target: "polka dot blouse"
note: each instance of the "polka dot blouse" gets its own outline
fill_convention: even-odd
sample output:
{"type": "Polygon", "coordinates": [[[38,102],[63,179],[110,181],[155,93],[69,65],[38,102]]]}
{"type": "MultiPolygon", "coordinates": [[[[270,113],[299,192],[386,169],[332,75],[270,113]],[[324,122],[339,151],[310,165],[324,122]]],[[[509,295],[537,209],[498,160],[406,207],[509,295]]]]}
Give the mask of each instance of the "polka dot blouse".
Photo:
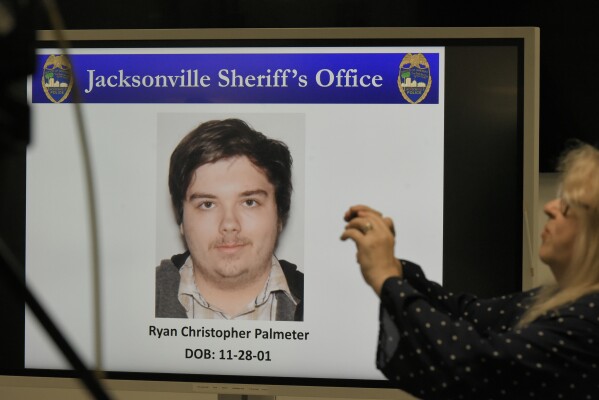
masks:
{"type": "Polygon", "coordinates": [[[515,329],[516,323],[532,302],[535,290],[498,298],[482,300],[470,295],[454,295],[435,283],[427,280],[420,267],[403,260],[404,278],[390,278],[385,282],[381,293],[380,332],[377,365],[384,375],[402,389],[422,399],[473,399],[484,400],[507,399],[599,399],[599,293],[587,295],[570,304],[537,319],[524,328],[515,329]]]}

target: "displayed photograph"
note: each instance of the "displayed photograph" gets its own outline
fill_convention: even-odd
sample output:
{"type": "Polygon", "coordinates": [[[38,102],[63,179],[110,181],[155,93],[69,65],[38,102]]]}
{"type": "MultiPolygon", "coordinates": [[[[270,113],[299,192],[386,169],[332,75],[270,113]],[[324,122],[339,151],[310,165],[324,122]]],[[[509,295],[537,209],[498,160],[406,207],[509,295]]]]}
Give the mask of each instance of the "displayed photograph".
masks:
{"type": "MultiPolygon", "coordinates": [[[[289,220],[294,191],[293,180],[294,158],[287,143],[255,128],[250,121],[234,117],[208,119],[199,117],[196,127],[185,132],[171,152],[166,165],[157,165],[168,170],[167,185],[158,184],[158,192],[162,189],[170,195],[170,207],[157,212],[169,214],[179,237],[180,247],[171,254],[163,254],[156,269],[155,314],[156,318],[179,318],[278,321],[303,321],[304,275],[296,260],[279,257],[277,247],[289,220]]],[[[177,138],[171,127],[167,132],[158,132],[159,136],[170,142],[177,138]]],[[[166,149],[158,143],[159,153],[166,149]]],[[[169,119],[167,114],[158,117],[169,119]]]]}

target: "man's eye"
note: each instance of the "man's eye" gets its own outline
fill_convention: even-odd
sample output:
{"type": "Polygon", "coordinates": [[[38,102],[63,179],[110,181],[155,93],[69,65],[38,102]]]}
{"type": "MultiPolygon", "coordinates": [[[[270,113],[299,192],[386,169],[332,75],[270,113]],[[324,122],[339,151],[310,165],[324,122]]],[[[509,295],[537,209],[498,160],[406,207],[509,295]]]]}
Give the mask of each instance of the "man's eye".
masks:
{"type": "Polygon", "coordinates": [[[210,209],[214,207],[214,202],[208,201],[204,201],[199,204],[199,208],[204,209],[210,209]]]}
{"type": "Polygon", "coordinates": [[[256,200],[252,199],[248,199],[244,201],[244,205],[248,206],[249,207],[254,207],[258,205],[258,202],[256,200]]]}

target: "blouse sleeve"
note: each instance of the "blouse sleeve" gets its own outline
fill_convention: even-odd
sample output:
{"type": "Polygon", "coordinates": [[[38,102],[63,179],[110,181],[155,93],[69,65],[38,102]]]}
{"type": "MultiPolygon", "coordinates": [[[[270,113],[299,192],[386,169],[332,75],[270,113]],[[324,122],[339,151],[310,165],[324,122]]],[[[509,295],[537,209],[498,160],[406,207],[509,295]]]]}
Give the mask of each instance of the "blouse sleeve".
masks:
{"type": "Polygon", "coordinates": [[[386,377],[411,394],[428,399],[504,399],[521,398],[524,392],[531,398],[585,398],[597,392],[599,351],[595,344],[599,338],[598,314],[594,305],[599,299],[598,295],[583,298],[567,308],[540,318],[521,330],[514,329],[515,323],[528,303],[529,293],[486,301],[481,301],[473,297],[454,296],[444,291],[440,286],[427,281],[419,267],[412,264],[406,268],[404,279],[390,278],[384,283],[381,296],[379,350],[376,364],[386,377]]]}
{"type": "Polygon", "coordinates": [[[412,262],[401,260],[404,272],[403,279],[425,298],[431,307],[450,316],[448,317],[463,319],[476,325],[482,330],[505,329],[511,324],[515,323],[528,307],[530,301],[536,290],[488,299],[482,299],[470,294],[454,294],[435,282],[428,280],[420,267],[412,262]]]}

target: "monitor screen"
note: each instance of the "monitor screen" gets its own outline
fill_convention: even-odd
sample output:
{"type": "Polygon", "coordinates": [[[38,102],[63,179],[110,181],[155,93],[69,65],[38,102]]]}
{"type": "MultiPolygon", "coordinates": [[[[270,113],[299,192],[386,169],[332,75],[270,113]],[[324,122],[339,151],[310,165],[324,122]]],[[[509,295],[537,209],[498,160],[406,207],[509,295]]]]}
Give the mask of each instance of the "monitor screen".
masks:
{"type": "MultiPolygon", "coordinates": [[[[106,378],[127,382],[180,382],[201,391],[205,382],[220,384],[217,392],[226,392],[236,385],[272,385],[272,394],[283,387],[342,387],[389,388],[374,364],[378,330],[378,298],[361,278],[353,244],[339,240],[345,225],[343,214],[351,204],[368,204],[389,216],[396,222],[396,256],[421,264],[430,279],[481,295],[494,295],[523,288],[533,241],[530,233],[535,196],[538,32],[533,29],[304,29],[155,31],[67,31],[71,46],[68,58],[50,32],[40,32],[34,73],[28,85],[32,114],[32,141],[26,152],[25,208],[25,278],[80,355],[90,366],[100,354],[106,378]],[[85,190],[87,177],[78,135],[83,127],[90,148],[99,255],[99,304],[94,305],[89,196],[85,190]],[[253,153],[238,139],[218,133],[231,127],[262,140],[253,153]],[[96,340],[95,306],[100,308],[99,353],[96,340]],[[285,154],[293,161],[284,172],[272,166],[284,164],[285,154]],[[75,123],[76,106],[80,106],[83,125],[75,123]]],[[[70,367],[28,309],[14,314],[20,328],[9,334],[23,345],[2,366],[4,375],[73,377],[70,367]]]]}

